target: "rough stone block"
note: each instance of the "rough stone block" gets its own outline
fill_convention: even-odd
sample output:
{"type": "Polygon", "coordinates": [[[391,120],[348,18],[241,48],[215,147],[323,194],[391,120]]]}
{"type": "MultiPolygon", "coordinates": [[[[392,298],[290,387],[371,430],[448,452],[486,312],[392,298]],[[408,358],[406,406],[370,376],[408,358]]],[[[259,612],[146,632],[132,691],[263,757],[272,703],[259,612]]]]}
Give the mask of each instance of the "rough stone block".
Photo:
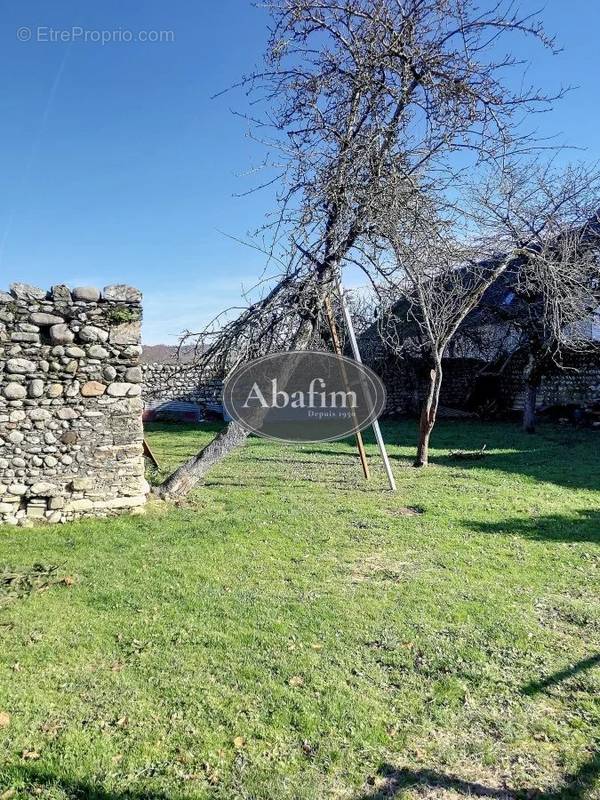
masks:
{"type": "Polygon", "coordinates": [[[92,488],[93,484],[93,479],[86,477],[81,477],[77,478],[73,478],[71,482],[72,489],[75,491],[84,491],[92,488]]]}
{"type": "Polygon", "coordinates": [[[88,357],[95,359],[104,359],[108,358],[109,354],[108,350],[100,345],[90,345],[88,348],[88,357]]]}
{"type": "Polygon", "coordinates": [[[100,290],[94,287],[75,287],[72,291],[73,300],[93,302],[97,302],[100,298],[100,290]]]}
{"type": "Polygon", "coordinates": [[[38,398],[43,396],[44,392],[44,382],[40,379],[33,379],[28,385],[27,390],[30,398],[38,398]]]}
{"type": "Polygon", "coordinates": [[[17,299],[28,301],[45,299],[47,292],[37,287],[24,283],[16,282],[11,284],[10,285],[11,294],[17,299]]]}
{"type": "Polygon", "coordinates": [[[75,337],[73,333],[66,324],[59,324],[51,326],[50,330],[50,338],[53,344],[58,345],[63,345],[72,343],[75,337]]]}
{"type": "Polygon", "coordinates": [[[109,332],[96,326],[89,325],[82,327],[78,334],[81,341],[88,343],[99,342],[106,342],[109,337],[109,332]]]}
{"type": "Polygon", "coordinates": [[[24,374],[34,372],[37,367],[33,361],[23,358],[11,358],[6,363],[6,371],[10,373],[24,374]]]}
{"type": "Polygon", "coordinates": [[[44,408],[35,408],[30,411],[28,415],[30,420],[37,422],[49,420],[51,416],[50,412],[44,408]]]}
{"type": "Polygon", "coordinates": [[[58,303],[63,304],[69,304],[71,301],[71,293],[69,289],[66,285],[59,284],[52,287],[51,291],[51,295],[52,299],[58,303]]]}
{"type": "Polygon", "coordinates": [[[100,396],[104,394],[106,390],[106,386],[103,384],[96,381],[89,381],[81,386],[81,395],[84,397],[93,397],[100,396]]]}
{"type": "Polygon", "coordinates": [[[78,418],[79,416],[78,412],[74,409],[70,407],[65,407],[59,409],[57,413],[58,418],[62,420],[72,420],[78,418]]]}
{"type": "Polygon", "coordinates": [[[110,301],[117,302],[137,303],[141,302],[142,296],[141,292],[136,288],[122,284],[110,285],[103,288],[102,295],[103,299],[110,301]]]}
{"type": "Polygon", "coordinates": [[[53,496],[59,492],[59,488],[54,484],[47,482],[41,481],[34,484],[30,487],[30,494],[33,495],[45,497],[49,497],[53,496]]]}
{"type": "Polygon", "coordinates": [[[88,511],[93,510],[94,504],[91,500],[86,498],[75,500],[71,500],[66,502],[64,507],[66,511],[80,512],[84,511],[88,511]]]}
{"type": "Polygon", "coordinates": [[[25,398],[27,394],[26,388],[22,385],[14,382],[10,382],[2,388],[2,393],[4,397],[8,400],[20,400],[25,398]]]}
{"type": "Polygon", "coordinates": [[[16,331],[11,334],[11,342],[20,343],[36,344],[39,343],[39,336],[37,333],[16,331]]]}
{"type": "Polygon", "coordinates": [[[140,341],[141,333],[141,322],[129,322],[117,326],[110,331],[110,341],[112,344],[127,345],[135,345],[140,341]]]}
{"type": "Polygon", "coordinates": [[[65,349],[65,353],[67,357],[80,359],[81,358],[85,358],[86,354],[85,350],[79,347],[75,346],[70,346],[65,349]]]}
{"type": "Polygon", "coordinates": [[[33,323],[37,326],[50,326],[64,323],[64,319],[62,317],[52,314],[40,312],[35,312],[37,313],[32,313],[30,318],[33,323]]]}
{"type": "Polygon", "coordinates": [[[109,385],[107,389],[107,394],[111,397],[123,397],[127,396],[128,392],[133,388],[133,384],[122,382],[116,382],[109,385]]]}

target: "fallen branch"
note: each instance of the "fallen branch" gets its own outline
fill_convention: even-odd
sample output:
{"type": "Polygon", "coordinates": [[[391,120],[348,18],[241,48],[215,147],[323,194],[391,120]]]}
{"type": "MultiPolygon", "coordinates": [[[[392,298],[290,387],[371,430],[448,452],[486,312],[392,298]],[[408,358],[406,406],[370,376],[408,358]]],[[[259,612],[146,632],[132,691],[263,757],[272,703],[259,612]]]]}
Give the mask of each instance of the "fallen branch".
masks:
{"type": "Polygon", "coordinates": [[[485,444],[478,450],[451,450],[448,457],[460,460],[475,460],[483,458],[487,454],[486,449],[487,445],[485,444]]]}

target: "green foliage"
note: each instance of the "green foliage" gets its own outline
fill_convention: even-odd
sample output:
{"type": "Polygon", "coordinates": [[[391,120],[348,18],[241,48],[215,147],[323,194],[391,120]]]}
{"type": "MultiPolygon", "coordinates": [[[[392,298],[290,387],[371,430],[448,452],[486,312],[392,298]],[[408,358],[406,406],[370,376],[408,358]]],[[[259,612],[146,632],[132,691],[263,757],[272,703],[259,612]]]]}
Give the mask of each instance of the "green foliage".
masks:
{"type": "Polygon", "coordinates": [[[125,306],[116,306],[109,309],[106,314],[108,321],[115,325],[139,321],[142,317],[142,312],[138,309],[131,309],[125,306]]]}
{"type": "MultiPolygon", "coordinates": [[[[23,575],[37,562],[56,564],[66,580],[25,594],[0,609],[0,709],[11,721],[0,729],[0,790],[14,788],[14,797],[178,800],[182,798],[277,800],[367,799],[395,789],[397,798],[480,796],[482,787],[508,786],[518,798],[593,800],[600,763],[594,757],[600,723],[600,551],[600,474],[595,433],[548,427],[532,438],[513,426],[442,422],[434,433],[431,468],[410,468],[416,433],[414,422],[384,426],[400,491],[390,495],[372,441],[366,442],[375,475],[364,484],[352,442],[287,447],[251,438],[247,447],[221,464],[184,507],[156,504],[146,514],[26,530],[0,530],[0,563],[23,575]],[[486,442],[486,459],[455,462],[450,449],[470,449],[486,442]]],[[[165,473],[211,438],[212,428],[162,426],[149,430],[150,443],[165,473]]]]}

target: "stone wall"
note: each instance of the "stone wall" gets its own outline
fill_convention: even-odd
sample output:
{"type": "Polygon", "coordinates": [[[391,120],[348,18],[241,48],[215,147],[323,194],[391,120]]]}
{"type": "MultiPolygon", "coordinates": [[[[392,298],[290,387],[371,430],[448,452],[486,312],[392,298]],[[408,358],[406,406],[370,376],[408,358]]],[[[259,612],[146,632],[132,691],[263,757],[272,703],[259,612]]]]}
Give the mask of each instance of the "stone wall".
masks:
{"type": "Polygon", "coordinates": [[[152,362],[141,365],[143,380],[143,398],[146,406],[154,406],[159,403],[172,400],[203,404],[217,401],[222,393],[222,382],[218,380],[204,380],[198,367],[193,364],[152,362]]]}
{"type": "Polygon", "coordinates": [[[84,515],[103,515],[144,505],[148,488],[144,475],[141,385],[142,373],[139,365],[142,309],[140,291],[126,286],[110,286],[101,291],[88,287],[70,290],[65,285],[54,286],[49,292],[19,283],[11,285],[10,292],[0,292],[0,522],[29,525],[36,521],[60,522],[84,515]]]}
{"type": "MultiPolygon", "coordinates": [[[[563,368],[557,369],[543,377],[541,386],[538,392],[537,403],[540,408],[571,405],[586,407],[600,403],[600,350],[586,354],[582,353],[566,355],[563,360],[563,368]]],[[[515,358],[503,376],[499,389],[506,406],[515,409],[522,409],[525,393],[525,385],[523,377],[525,366],[525,358],[515,358]]]]}
{"type": "Polygon", "coordinates": [[[154,362],[147,364],[142,364],[143,386],[143,396],[146,403],[169,400],[184,400],[191,403],[203,401],[205,397],[205,384],[201,381],[199,369],[193,364],[185,364],[154,362]]]}
{"type": "MultiPolygon", "coordinates": [[[[489,401],[493,401],[498,412],[522,411],[525,392],[525,382],[524,378],[525,358],[515,357],[500,375],[482,375],[485,365],[481,360],[464,358],[444,359],[443,368],[444,374],[440,401],[442,406],[476,412],[485,408],[489,401]]],[[[600,352],[585,354],[578,354],[564,360],[564,369],[557,369],[543,377],[537,400],[538,408],[545,409],[557,406],[570,406],[588,407],[600,404],[600,352]]],[[[386,413],[390,415],[418,414],[426,389],[426,374],[424,366],[408,359],[400,360],[378,358],[374,360],[364,359],[383,379],[387,390],[387,402],[386,413]]]]}
{"type": "MultiPolygon", "coordinates": [[[[387,362],[365,362],[381,376],[386,387],[387,396],[386,415],[397,416],[419,414],[427,389],[427,374],[424,366],[407,359],[387,362]]],[[[473,385],[473,377],[481,367],[481,363],[470,359],[452,360],[448,359],[443,362],[444,375],[440,400],[441,405],[453,408],[464,409],[468,408],[473,385]]]]}

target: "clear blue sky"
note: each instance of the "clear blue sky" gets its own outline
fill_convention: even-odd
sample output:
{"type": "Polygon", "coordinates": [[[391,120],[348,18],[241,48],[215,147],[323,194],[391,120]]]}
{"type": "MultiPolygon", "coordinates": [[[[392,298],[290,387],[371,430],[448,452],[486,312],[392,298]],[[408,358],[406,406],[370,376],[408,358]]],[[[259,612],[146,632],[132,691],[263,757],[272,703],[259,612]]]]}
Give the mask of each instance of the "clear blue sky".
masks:
{"type": "MultiPolygon", "coordinates": [[[[218,310],[240,302],[240,285],[250,286],[262,269],[262,257],[224,237],[219,230],[242,237],[260,224],[271,203],[269,192],[235,198],[249,186],[250,178],[242,174],[260,159],[260,149],[245,137],[245,125],[228,110],[240,102],[233,96],[210,100],[211,95],[238,79],[259,60],[266,37],[266,16],[247,0],[101,0],[35,0],[0,1],[1,146],[0,151],[0,289],[17,279],[45,287],[58,282],[79,285],[133,284],[145,291],[145,343],[174,342],[184,328],[196,329],[218,310]],[[140,42],[49,41],[50,29],[70,31],[74,26],[89,31],[171,31],[174,41],[140,42]],[[18,28],[31,28],[31,40],[18,41],[18,28]]],[[[553,58],[527,45],[519,52],[534,59],[528,78],[551,88],[563,83],[581,86],[550,113],[535,119],[541,133],[560,133],[560,140],[588,149],[572,157],[600,158],[600,94],[598,42],[600,4],[593,0],[549,0],[544,13],[549,31],[556,32],[565,52],[553,58]]],[[[537,3],[523,0],[522,8],[538,8],[537,3]]]]}

